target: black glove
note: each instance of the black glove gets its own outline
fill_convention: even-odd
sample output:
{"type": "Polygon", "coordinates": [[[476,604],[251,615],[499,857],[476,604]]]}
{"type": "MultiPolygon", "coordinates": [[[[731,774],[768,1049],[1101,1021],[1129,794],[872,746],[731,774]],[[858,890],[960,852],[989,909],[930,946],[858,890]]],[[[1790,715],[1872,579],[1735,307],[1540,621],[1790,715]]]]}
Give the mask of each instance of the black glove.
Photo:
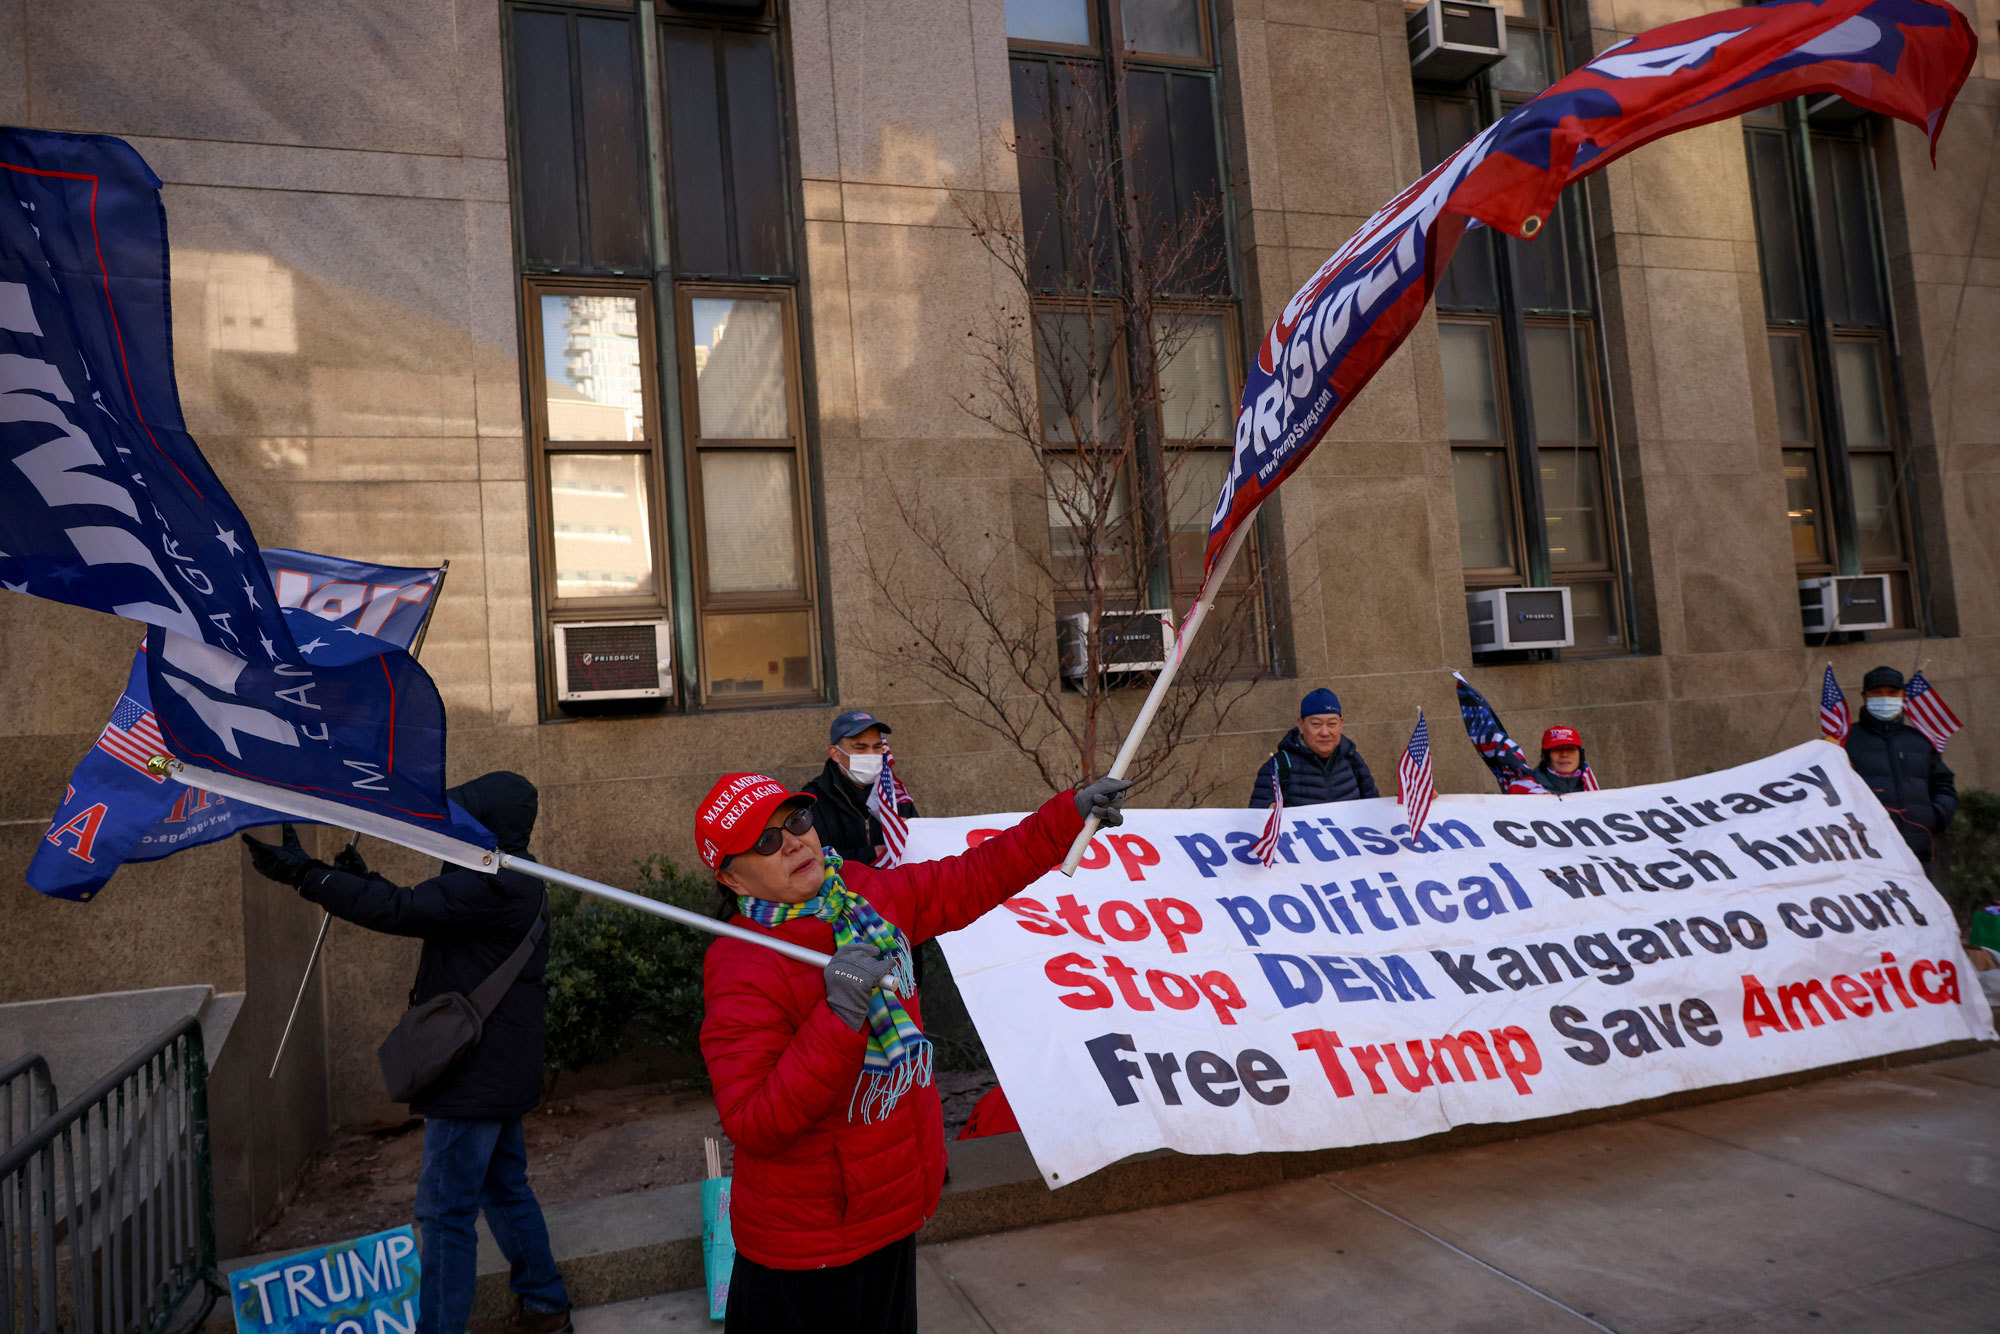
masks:
{"type": "Polygon", "coordinates": [[[370,868],[351,842],[335,854],[332,864],[334,870],[365,879],[370,873],[370,868]]]}
{"type": "Polygon", "coordinates": [[[1131,782],[1118,778],[1104,777],[1090,783],[1075,792],[1074,799],[1078,813],[1087,820],[1094,816],[1101,827],[1115,827],[1122,824],[1122,804],[1131,782]]]}
{"type": "Polygon", "coordinates": [[[839,948],[823,971],[828,1005],[852,1031],[861,1031],[870,997],[894,967],[893,957],[878,952],[873,945],[854,943],[839,948]]]}
{"type": "Polygon", "coordinates": [[[253,867],[258,873],[271,880],[296,887],[301,886],[313,870],[323,869],[324,864],[311,857],[303,848],[291,823],[286,821],[282,827],[282,843],[278,845],[265,843],[247,834],[242,835],[242,840],[249,849],[253,867]]]}

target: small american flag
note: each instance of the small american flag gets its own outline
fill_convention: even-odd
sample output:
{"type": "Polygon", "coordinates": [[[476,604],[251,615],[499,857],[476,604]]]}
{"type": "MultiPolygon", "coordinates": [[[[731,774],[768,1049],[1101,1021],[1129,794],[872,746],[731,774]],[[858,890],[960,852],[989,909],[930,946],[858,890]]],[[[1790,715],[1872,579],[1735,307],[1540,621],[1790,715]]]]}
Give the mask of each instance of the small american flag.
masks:
{"type": "Polygon", "coordinates": [[[1399,765],[1399,802],[1406,808],[1412,840],[1421,835],[1435,792],[1432,767],[1429,754],[1430,743],[1426,720],[1420,708],[1418,722],[1399,765]]]}
{"type": "Polygon", "coordinates": [[[1843,744],[1851,729],[1851,718],[1845,698],[1836,680],[1831,664],[1826,667],[1820,704],[1820,720],[1823,737],[1836,744],[1843,744]]]}
{"type": "Polygon", "coordinates": [[[1591,768],[1586,761],[1581,771],[1581,777],[1585,791],[1600,791],[1600,784],[1591,768]]]}
{"type": "Polygon", "coordinates": [[[1252,848],[1263,866],[1268,868],[1274,865],[1277,856],[1283,813],[1283,788],[1278,766],[1278,756],[1274,753],[1271,759],[1272,801],[1264,830],[1252,848]]]}
{"type": "Polygon", "coordinates": [[[1940,754],[1952,735],[1964,726],[1919,670],[1912,677],[1905,687],[1905,712],[1908,719],[1930,742],[1940,754]]]}
{"type": "Polygon", "coordinates": [[[894,773],[893,750],[885,750],[884,765],[876,782],[872,787],[866,804],[883,827],[885,851],[877,865],[882,868],[896,867],[902,863],[907,849],[909,830],[908,822],[900,813],[900,806],[910,798],[907,790],[894,773]]]}
{"type": "Polygon", "coordinates": [[[97,742],[97,747],[121,762],[143,773],[156,782],[165,782],[164,776],[152,774],[147,768],[147,761],[167,752],[153,713],[127,695],[121,696],[109,722],[97,742]]]}

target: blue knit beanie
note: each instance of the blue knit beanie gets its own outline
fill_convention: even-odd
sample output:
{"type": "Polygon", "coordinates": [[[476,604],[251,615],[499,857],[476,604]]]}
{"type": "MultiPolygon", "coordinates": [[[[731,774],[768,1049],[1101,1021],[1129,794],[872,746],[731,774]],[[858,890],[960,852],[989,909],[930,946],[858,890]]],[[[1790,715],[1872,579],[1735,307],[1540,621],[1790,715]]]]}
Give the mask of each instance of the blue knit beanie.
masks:
{"type": "Polygon", "coordinates": [[[1322,686],[1305,695],[1301,703],[1299,717],[1304,718],[1324,714],[1342,715],[1343,711],[1338,696],[1331,690],[1322,686]]]}

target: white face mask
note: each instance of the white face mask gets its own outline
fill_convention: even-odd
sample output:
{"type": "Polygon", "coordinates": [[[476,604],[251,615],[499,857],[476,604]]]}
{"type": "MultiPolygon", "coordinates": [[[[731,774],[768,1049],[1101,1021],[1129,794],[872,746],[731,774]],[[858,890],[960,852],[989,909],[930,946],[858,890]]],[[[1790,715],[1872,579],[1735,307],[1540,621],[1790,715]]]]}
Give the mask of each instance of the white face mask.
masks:
{"type": "Polygon", "coordinates": [[[871,785],[879,779],[884,763],[884,756],[878,753],[846,754],[846,769],[849,779],[858,785],[865,786],[871,785]]]}
{"type": "Polygon", "coordinates": [[[1903,710],[1903,699],[1891,696],[1867,697],[1864,706],[1871,717],[1884,721],[1891,721],[1899,717],[1903,710]]]}

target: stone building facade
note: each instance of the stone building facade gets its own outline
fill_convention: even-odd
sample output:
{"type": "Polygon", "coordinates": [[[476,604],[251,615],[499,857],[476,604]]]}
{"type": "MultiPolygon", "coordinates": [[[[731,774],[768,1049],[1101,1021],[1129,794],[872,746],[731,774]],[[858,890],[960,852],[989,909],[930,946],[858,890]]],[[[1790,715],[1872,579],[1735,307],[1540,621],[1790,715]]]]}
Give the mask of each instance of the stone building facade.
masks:
{"type": "MultiPolygon", "coordinates": [[[[692,860],[690,808],[720,773],[754,766],[799,783],[819,767],[833,710],[866,706],[894,722],[900,769],[927,813],[1022,810],[1044,794],[1020,757],[868,649],[898,634],[867,571],[871,550],[904,560],[887,495],[917,482],[971,528],[1041,541],[1048,511],[1031,458],[964,409],[966,334],[1022,293],[1002,280],[971,219],[1023,204],[1022,89],[1132,47],[1120,124],[1170,124],[1147,171],[1223,189],[1227,281],[1204,295],[1226,335],[1206,375],[1226,374],[1299,284],[1374,209],[1511,100],[1619,38],[1708,8],[1691,0],[1507,0],[1513,57],[1474,86],[1414,82],[1401,0],[774,0],[771,5],[443,0],[198,5],[65,0],[0,15],[0,122],[124,136],[167,183],[178,377],[189,427],[266,543],[452,571],[422,656],[450,707],[453,780],[508,766],[540,784],[542,859],[617,883],[652,852],[692,860]],[[555,700],[553,624],[650,616],[667,622],[676,697],[667,707],[581,717],[555,700]]],[[[1458,264],[1452,292],[1335,427],[1258,535],[1277,567],[1256,650],[1267,666],[1204,758],[1247,784],[1310,684],[1335,684],[1362,752],[1387,773],[1419,708],[1452,731],[1452,668],[1470,668],[1466,588],[1557,580],[1571,587],[1585,641],[1555,659],[1481,663],[1471,673],[1519,736],[1575,724],[1608,782],[1651,782],[1730,765],[1815,735],[1817,675],[1830,658],[1851,694],[1876,661],[1924,670],[1969,724],[1948,755],[1964,786],[2000,779],[2000,222],[1997,0],[1960,0],[1987,43],[1942,138],[1935,170],[1919,133],[1824,106],[1694,130],[1634,153],[1580,187],[1547,246],[1458,264]],[[1891,575],[1900,629],[1827,645],[1802,634],[1797,579],[1863,569],[1891,575]]],[[[334,925],[319,983],[276,1083],[264,1076],[317,916],[253,875],[230,843],[128,870],[88,906],[38,899],[20,881],[63,780],[100,730],[136,637],[130,624],[27,598],[0,598],[0,637],[0,1002],[196,982],[249,996],[216,1072],[224,1246],[244,1238],[328,1128],[390,1121],[372,1052],[404,1002],[415,946],[334,925]]],[[[1469,747],[1438,745],[1441,789],[1484,790],[1469,747]]],[[[383,869],[415,877],[424,865],[384,850],[383,869]]]]}

